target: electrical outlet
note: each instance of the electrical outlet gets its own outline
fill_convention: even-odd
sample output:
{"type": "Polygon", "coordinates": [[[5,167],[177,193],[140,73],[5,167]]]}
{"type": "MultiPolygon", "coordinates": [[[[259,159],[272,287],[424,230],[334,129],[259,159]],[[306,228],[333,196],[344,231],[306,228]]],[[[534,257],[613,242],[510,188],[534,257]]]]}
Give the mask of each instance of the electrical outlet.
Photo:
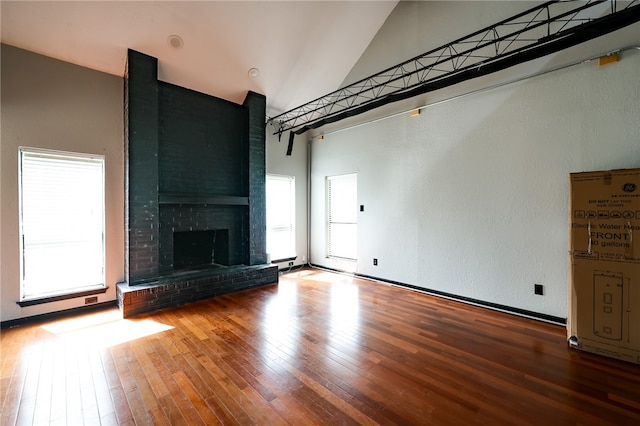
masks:
{"type": "Polygon", "coordinates": [[[294,264],[293,260],[292,262],[291,260],[288,264],[289,267],[293,266],[294,264]]]}
{"type": "Polygon", "coordinates": [[[534,284],[534,294],[539,295],[543,295],[544,293],[544,289],[542,284],[534,284]]]}
{"type": "Polygon", "coordinates": [[[90,297],[86,297],[85,300],[85,305],[88,304],[90,304],[97,303],[98,299],[98,297],[97,296],[94,296],[90,297]]]}
{"type": "Polygon", "coordinates": [[[375,258],[373,260],[373,265],[376,266],[378,265],[378,260],[379,259],[375,258]]]}

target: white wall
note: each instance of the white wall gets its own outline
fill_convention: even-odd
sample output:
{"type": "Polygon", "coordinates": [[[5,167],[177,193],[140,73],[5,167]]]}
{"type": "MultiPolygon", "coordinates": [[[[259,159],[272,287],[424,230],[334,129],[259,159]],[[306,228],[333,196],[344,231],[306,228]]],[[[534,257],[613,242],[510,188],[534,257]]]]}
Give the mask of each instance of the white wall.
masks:
{"type": "Polygon", "coordinates": [[[19,227],[18,214],[18,146],[25,146],[105,155],[106,209],[106,284],[110,287],[106,293],[98,295],[98,303],[116,299],[115,284],[124,277],[124,165],[123,126],[123,79],[73,65],[2,44],[1,133],[1,216],[0,251],[2,268],[0,272],[0,320],[4,321],[72,308],[84,305],[84,297],[21,308],[16,304],[20,296],[19,227]]]}
{"type": "MultiPolygon", "coordinates": [[[[271,126],[266,126],[266,173],[290,176],[295,176],[295,207],[296,213],[295,224],[296,240],[295,245],[297,257],[294,262],[295,267],[307,263],[307,190],[308,183],[307,162],[307,142],[304,136],[296,136],[291,156],[286,156],[289,134],[283,134],[281,140],[273,133],[275,129],[271,126]]],[[[278,265],[280,269],[288,268],[288,261],[278,265]]]]}
{"type": "MultiPolygon", "coordinates": [[[[575,171],[640,167],[640,51],[624,52],[619,63],[600,68],[595,61],[426,108],[420,116],[412,118],[405,114],[331,133],[312,144],[311,187],[313,217],[311,225],[311,263],[335,268],[337,264],[326,257],[325,202],[325,178],[331,175],[358,171],[358,202],[366,208],[359,216],[357,273],[563,318],[567,317],[568,174],[575,171]],[[533,283],[545,285],[545,296],[533,295],[533,283]],[[374,257],[379,259],[378,267],[371,264],[374,257]]],[[[528,65],[530,72],[569,60],[576,50],[528,65]]],[[[638,41],[628,39],[629,29],[606,39],[619,47],[638,41]]],[[[579,46],[581,52],[601,53],[603,40],[579,46]]],[[[464,85],[472,90],[483,86],[477,81],[464,85]]],[[[492,84],[501,77],[493,75],[492,84]]]]}

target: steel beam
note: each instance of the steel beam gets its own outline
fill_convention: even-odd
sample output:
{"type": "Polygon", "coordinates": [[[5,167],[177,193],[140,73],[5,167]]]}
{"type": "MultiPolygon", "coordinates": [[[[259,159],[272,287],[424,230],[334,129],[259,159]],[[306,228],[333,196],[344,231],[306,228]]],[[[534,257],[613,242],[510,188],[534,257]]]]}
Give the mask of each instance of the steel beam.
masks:
{"type": "Polygon", "coordinates": [[[274,134],[280,135],[288,131],[296,134],[356,115],[386,104],[442,88],[550,54],[630,25],[640,20],[640,0],[620,2],[615,0],[557,0],[547,2],[389,68],[283,113],[268,119],[266,123],[275,126],[274,134]]]}

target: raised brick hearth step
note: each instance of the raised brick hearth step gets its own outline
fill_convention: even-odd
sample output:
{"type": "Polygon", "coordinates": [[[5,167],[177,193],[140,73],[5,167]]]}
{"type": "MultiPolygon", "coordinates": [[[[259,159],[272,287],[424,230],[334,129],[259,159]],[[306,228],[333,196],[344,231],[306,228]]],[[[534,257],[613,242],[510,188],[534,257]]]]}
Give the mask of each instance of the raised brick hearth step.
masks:
{"type": "Polygon", "coordinates": [[[130,286],[126,283],[117,283],[117,294],[118,304],[124,318],[133,316],[204,299],[260,286],[278,283],[278,266],[264,265],[256,266],[236,266],[204,271],[179,272],[174,274],[161,277],[148,283],[130,286]]]}

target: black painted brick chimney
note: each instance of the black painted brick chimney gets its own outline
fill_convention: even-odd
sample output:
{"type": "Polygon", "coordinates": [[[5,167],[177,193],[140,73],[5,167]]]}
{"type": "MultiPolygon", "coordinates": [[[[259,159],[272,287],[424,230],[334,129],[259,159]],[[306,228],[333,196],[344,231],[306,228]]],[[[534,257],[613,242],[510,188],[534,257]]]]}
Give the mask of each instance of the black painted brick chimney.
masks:
{"type": "Polygon", "coordinates": [[[125,109],[128,113],[128,151],[127,155],[128,165],[127,169],[128,195],[128,246],[126,250],[128,257],[128,271],[127,281],[131,283],[157,276],[159,271],[159,247],[158,230],[159,226],[158,183],[158,131],[159,127],[158,110],[157,59],[134,51],[129,51],[127,74],[128,105],[125,109]]]}
{"type": "Polygon", "coordinates": [[[265,189],[266,185],[265,178],[265,129],[264,118],[266,114],[266,98],[250,91],[244,101],[244,105],[249,111],[248,121],[249,143],[249,216],[250,220],[249,261],[250,265],[263,264],[267,262],[266,247],[266,200],[265,189]]]}
{"type": "MultiPolygon", "coordinates": [[[[118,298],[122,305],[131,303],[126,294],[134,294],[130,286],[143,285],[147,290],[136,292],[136,303],[143,303],[142,294],[169,294],[164,299],[182,303],[193,300],[194,295],[222,294],[239,288],[234,283],[241,279],[244,288],[277,281],[277,268],[266,264],[265,141],[265,96],[249,92],[243,104],[239,105],[217,98],[157,80],[157,59],[129,49],[125,87],[125,116],[126,180],[126,282],[118,285],[118,298]],[[223,230],[229,234],[229,264],[237,266],[240,279],[235,276],[233,270],[225,270],[221,280],[219,271],[211,273],[219,278],[207,278],[208,271],[197,271],[197,280],[191,279],[182,272],[176,273],[173,266],[173,240],[175,232],[202,231],[223,230]],[[216,290],[190,290],[180,296],[171,294],[173,288],[197,288],[200,284],[219,286],[216,290]],[[155,285],[164,285],[161,291],[155,285]]],[[[134,312],[149,311],[143,306],[138,306],[134,312]]]]}

